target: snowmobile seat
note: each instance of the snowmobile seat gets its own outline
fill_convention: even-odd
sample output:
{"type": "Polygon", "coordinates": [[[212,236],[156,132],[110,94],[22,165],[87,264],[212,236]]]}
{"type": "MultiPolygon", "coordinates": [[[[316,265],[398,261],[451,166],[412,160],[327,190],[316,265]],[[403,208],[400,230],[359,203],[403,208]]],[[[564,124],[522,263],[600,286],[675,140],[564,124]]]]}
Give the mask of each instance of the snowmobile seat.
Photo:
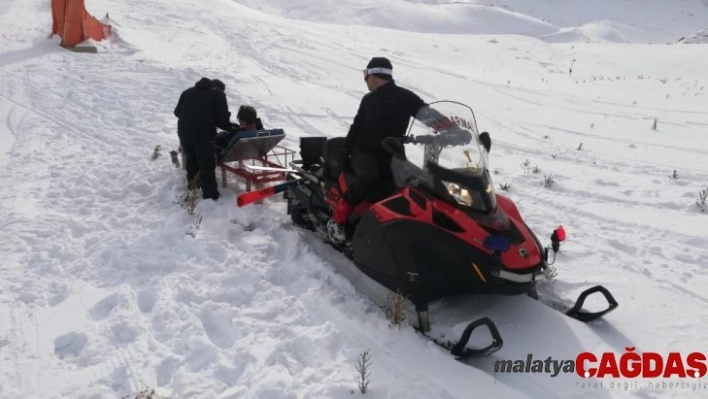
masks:
{"type": "Polygon", "coordinates": [[[322,156],[324,160],[325,175],[328,180],[337,181],[339,175],[345,167],[342,163],[340,157],[341,152],[345,143],[346,137],[336,137],[327,140],[324,144],[322,152],[322,156]]]}
{"type": "Polygon", "coordinates": [[[308,171],[311,166],[316,164],[321,166],[323,160],[322,158],[325,145],[328,139],[326,136],[318,136],[314,137],[300,137],[300,155],[302,159],[303,168],[308,171]]]}
{"type": "Polygon", "coordinates": [[[271,130],[247,131],[240,131],[234,134],[225,149],[218,154],[218,162],[223,163],[241,161],[265,156],[269,152],[285,137],[284,129],[269,129],[271,130]]]}

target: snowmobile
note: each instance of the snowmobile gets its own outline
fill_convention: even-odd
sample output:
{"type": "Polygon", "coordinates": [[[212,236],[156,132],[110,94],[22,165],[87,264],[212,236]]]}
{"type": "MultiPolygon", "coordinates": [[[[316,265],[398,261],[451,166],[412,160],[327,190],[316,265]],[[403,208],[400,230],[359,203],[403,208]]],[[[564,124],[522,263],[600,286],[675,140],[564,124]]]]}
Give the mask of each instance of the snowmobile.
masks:
{"type": "MultiPolygon", "coordinates": [[[[356,207],[345,228],[346,240],[340,242],[330,236],[328,227],[332,222],[332,213],[341,194],[339,175],[348,168],[339,157],[345,138],[305,137],[300,139],[300,159],[291,163],[287,182],[266,191],[271,194],[283,191],[288,213],[296,226],[319,233],[323,240],[351,259],[359,271],[388,290],[409,299],[415,307],[419,331],[425,333],[431,330],[427,304],[440,299],[460,295],[528,295],[537,300],[536,283],[540,280],[553,277],[555,256],[566,234],[561,226],[551,234],[551,248],[546,248],[524,221],[512,200],[495,192],[488,165],[491,138],[487,131],[479,134],[473,110],[464,104],[452,101],[439,101],[420,108],[405,137],[385,139],[382,144],[390,159],[390,174],[385,174],[379,188],[370,194],[364,202],[356,207]]],[[[457,343],[447,342],[447,347],[458,358],[488,355],[500,349],[504,343],[493,320],[481,318],[468,324],[457,343]],[[473,349],[467,347],[472,330],[487,325],[493,342],[485,348],[473,349]]],[[[600,318],[619,306],[607,288],[597,286],[584,291],[566,315],[585,322],[600,318]],[[600,292],[608,302],[608,308],[597,312],[589,312],[582,309],[586,296],[600,292]]]]}

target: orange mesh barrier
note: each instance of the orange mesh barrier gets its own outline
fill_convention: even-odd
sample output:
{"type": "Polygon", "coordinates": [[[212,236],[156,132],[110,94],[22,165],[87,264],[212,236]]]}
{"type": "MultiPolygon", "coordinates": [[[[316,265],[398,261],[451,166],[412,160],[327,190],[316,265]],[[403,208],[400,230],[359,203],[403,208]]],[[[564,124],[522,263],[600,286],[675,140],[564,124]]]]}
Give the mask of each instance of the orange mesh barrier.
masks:
{"type": "Polygon", "coordinates": [[[111,26],[100,22],[85,10],[84,0],[52,0],[52,13],[53,21],[52,34],[58,34],[62,39],[61,46],[72,47],[81,42],[89,38],[98,41],[102,40],[109,36],[111,32],[111,26]]]}

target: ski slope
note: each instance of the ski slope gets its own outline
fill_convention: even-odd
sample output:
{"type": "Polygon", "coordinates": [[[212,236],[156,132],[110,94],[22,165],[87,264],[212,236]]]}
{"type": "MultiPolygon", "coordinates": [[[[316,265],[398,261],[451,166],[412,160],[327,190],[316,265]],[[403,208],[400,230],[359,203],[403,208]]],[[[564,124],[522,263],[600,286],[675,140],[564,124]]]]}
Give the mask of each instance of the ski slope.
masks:
{"type": "Polygon", "coordinates": [[[708,8],[705,0],[686,0],[671,2],[660,0],[598,0],[589,2],[585,0],[548,0],[544,1],[512,0],[340,0],[336,2],[324,0],[282,0],[272,1],[250,0],[235,0],[236,2],[270,14],[292,19],[323,23],[373,26],[415,32],[462,34],[516,34],[536,37],[549,42],[632,42],[659,43],[674,42],[681,37],[704,29],[708,18],[708,8]]]}
{"type": "Polygon", "coordinates": [[[169,398],[358,398],[353,375],[357,355],[369,349],[373,361],[369,398],[699,398],[708,396],[706,388],[580,388],[575,375],[494,374],[493,360],[536,358],[572,359],[582,351],[623,353],[629,345],[641,352],[706,352],[708,316],[708,214],[695,205],[699,190],[708,188],[708,59],[705,44],[675,43],[708,27],[708,6],[705,1],[480,1],[460,2],[347,0],[342,2],[221,0],[183,1],[89,0],[86,8],[100,19],[107,11],[117,34],[94,55],[67,53],[51,38],[51,12],[45,0],[6,0],[0,10],[0,197],[0,398],[120,398],[150,387],[169,398]],[[173,110],[180,93],[203,76],[224,80],[231,111],[243,103],[255,106],[266,126],[286,129],[285,145],[297,149],[298,137],[345,135],[366,88],[361,73],[371,56],[389,56],[398,83],[416,91],[426,102],[450,98],[473,106],[480,129],[490,132],[494,143],[491,155],[495,184],[510,183],[509,193],[530,226],[543,238],[562,223],[570,236],[558,257],[559,278],[538,287],[545,301],[569,303],[585,288],[602,283],[614,293],[621,307],[600,322],[585,326],[527,298],[461,298],[456,313],[430,311],[432,321],[465,316],[461,323],[484,315],[496,320],[506,344],[501,351],[468,367],[408,328],[390,329],[382,310],[346,277],[347,261],[313,237],[291,226],[280,197],[255,206],[237,209],[234,197],[246,188],[232,179],[219,202],[200,202],[195,210],[204,218],[192,237],[192,219],[178,203],[186,187],[183,171],[173,167],[166,152],[178,146],[173,110]],[[150,160],[155,145],[161,145],[162,157],[150,160]],[[544,188],[544,176],[553,173],[555,184],[544,188]]]}

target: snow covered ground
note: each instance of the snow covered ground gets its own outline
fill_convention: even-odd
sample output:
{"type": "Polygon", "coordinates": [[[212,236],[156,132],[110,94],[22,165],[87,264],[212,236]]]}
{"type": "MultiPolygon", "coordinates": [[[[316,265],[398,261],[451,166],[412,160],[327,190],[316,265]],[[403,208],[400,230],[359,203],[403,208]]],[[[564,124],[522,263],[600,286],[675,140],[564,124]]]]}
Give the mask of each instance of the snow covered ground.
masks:
{"type": "Polygon", "coordinates": [[[708,27],[708,5],[703,1],[493,1],[441,4],[430,1],[259,1],[203,0],[199,2],[90,0],[87,9],[99,18],[107,11],[119,37],[99,45],[98,55],[69,53],[50,40],[51,13],[45,0],[7,0],[0,11],[0,186],[0,343],[0,398],[116,398],[150,387],[170,398],[345,398],[359,396],[353,378],[356,355],[370,349],[373,365],[369,398],[707,397],[708,388],[607,387],[583,389],[575,376],[493,374],[493,359],[572,358],[582,351],[623,353],[628,345],[642,352],[707,352],[708,215],[694,204],[699,190],[708,188],[708,59],[705,45],[668,45],[708,27]],[[232,110],[245,102],[257,108],[266,126],[286,129],[286,145],[296,148],[300,136],[345,134],[365,89],[360,70],[376,54],[391,58],[398,83],[417,91],[425,100],[454,99],[473,106],[481,129],[491,132],[494,145],[491,157],[495,183],[505,183],[529,225],[544,236],[561,223],[570,235],[558,258],[559,279],[541,286],[541,296],[568,303],[590,285],[603,284],[614,292],[621,306],[604,321],[585,326],[524,298],[479,298],[470,300],[469,320],[486,314],[499,323],[506,347],[472,367],[459,363],[409,329],[390,329],[382,311],[334,268],[347,264],[340,256],[289,224],[282,199],[238,209],[233,198],[245,188],[233,180],[222,201],[197,204],[203,220],[195,237],[188,235],[192,219],[177,203],[185,188],[184,174],[171,165],[167,151],[177,147],[173,109],[180,92],[204,76],[222,78],[232,110]],[[556,176],[552,188],[543,187],[544,174],[556,176]],[[150,161],[155,145],[161,145],[163,157],[150,161]]]}
{"type": "Polygon", "coordinates": [[[293,19],[350,25],[366,25],[397,29],[405,31],[437,33],[518,34],[537,37],[550,42],[649,42],[660,43],[673,42],[685,35],[705,28],[708,17],[708,4],[703,0],[686,0],[670,2],[663,0],[594,0],[551,0],[539,1],[517,0],[344,0],[334,1],[290,0],[286,1],[234,0],[239,3],[268,13],[293,19]]]}

